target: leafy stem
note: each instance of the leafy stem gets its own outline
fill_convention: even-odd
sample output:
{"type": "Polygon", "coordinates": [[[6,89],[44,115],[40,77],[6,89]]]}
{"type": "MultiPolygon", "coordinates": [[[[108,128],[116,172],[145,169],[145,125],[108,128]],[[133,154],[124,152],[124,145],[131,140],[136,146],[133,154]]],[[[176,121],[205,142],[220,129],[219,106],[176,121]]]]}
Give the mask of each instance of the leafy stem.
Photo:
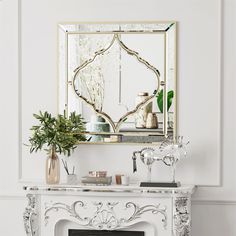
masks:
{"type": "Polygon", "coordinates": [[[39,121],[39,125],[34,125],[30,130],[32,131],[32,135],[29,139],[30,145],[30,153],[36,152],[46,146],[45,150],[49,152],[53,150],[54,151],[61,154],[62,153],[65,155],[70,156],[72,151],[77,147],[77,141],[85,141],[86,139],[84,135],[80,133],[86,130],[85,129],[83,119],[81,115],[77,115],[73,111],[67,119],[66,114],[62,115],[59,114],[55,117],[46,111],[44,113],[40,111],[39,114],[33,114],[34,117],[39,121]]]}

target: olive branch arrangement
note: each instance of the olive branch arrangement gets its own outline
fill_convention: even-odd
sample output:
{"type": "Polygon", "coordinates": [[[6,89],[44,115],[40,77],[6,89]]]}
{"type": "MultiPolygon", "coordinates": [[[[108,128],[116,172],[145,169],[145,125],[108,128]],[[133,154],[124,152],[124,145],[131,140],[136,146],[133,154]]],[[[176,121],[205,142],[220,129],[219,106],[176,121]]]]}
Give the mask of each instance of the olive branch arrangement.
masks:
{"type": "Polygon", "coordinates": [[[77,115],[73,111],[67,119],[65,112],[63,115],[59,114],[55,117],[54,117],[49,113],[47,111],[43,112],[40,111],[39,114],[33,114],[34,117],[39,121],[39,125],[34,125],[30,130],[32,131],[32,135],[29,139],[30,145],[26,145],[30,147],[30,153],[36,152],[46,146],[45,150],[49,152],[52,151],[69,156],[70,156],[72,151],[77,147],[77,141],[86,141],[85,136],[81,133],[85,131],[84,121],[81,115],[77,115]]]}

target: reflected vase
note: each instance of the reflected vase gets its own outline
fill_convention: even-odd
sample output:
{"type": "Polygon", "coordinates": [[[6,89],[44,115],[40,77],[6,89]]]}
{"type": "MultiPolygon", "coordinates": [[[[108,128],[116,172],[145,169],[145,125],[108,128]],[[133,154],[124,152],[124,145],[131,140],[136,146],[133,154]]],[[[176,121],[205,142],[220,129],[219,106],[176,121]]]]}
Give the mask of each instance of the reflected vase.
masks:
{"type": "MultiPolygon", "coordinates": [[[[91,116],[91,121],[85,125],[87,126],[86,127],[87,131],[92,132],[98,133],[103,132],[110,132],[110,124],[106,122],[106,120],[100,116],[94,115],[91,116]]],[[[104,137],[108,137],[105,135],[91,135],[86,138],[90,138],[90,142],[102,142],[104,138],[104,137]]]]}
{"type": "Polygon", "coordinates": [[[46,183],[49,184],[59,184],[60,178],[60,164],[59,159],[56,153],[54,148],[52,148],[48,157],[47,156],[46,165],[46,183]]]}
{"type": "MultiPolygon", "coordinates": [[[[148,113],[151,113],[152,111],[152,102],[149,102],[148,104],[138,109],[138,110],[135,114],[134,119],[135,117],[135,127],[138,128],[146,128],[146,122],[148,113]]],[[[149,96],[148,92],[139,92],[135,100],[135,104],[136,106],[141,104],[142,102],[146,101],[149,97],[149,96]]]]}

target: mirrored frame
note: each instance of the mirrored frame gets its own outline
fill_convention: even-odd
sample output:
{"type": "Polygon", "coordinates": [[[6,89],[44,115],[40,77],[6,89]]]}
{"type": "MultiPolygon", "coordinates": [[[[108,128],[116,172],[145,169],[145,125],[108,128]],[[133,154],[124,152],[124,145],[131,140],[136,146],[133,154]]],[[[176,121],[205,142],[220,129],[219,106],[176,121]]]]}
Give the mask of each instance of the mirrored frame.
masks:
{"type": "MultiPolygon", "coordinates": [[[[108,141],[95,141],[82,142],[90,144],[111,143],[146,143],[153,144],[158,143],[168,136],[176,137],[177,129],[177,44],[177,23],[174,21],[156,21],[154,22],[130,22],[90,23],[79,22],[73,23],[62,23],[58,25],[58,55],[59,61],[58,65],[59,89],[58,96],[59,113],[61,113],[65,110],[67,114],[74,110],[83,115],[82,106],[83,102],[92,107],[96,114],[104,118],[106,122],[108,122],[112,128],[112,131],[106,132],[102,131],[96,132],[86,131],[85,134],[88,137],[94,136],[105,137],[115,137],[108,141]],[[82,96],[81,100],[81,94],[77,92],[76,85],[76,76],[83,66],[90,63],[91,58],[75,67],[71,68],[70,63],[71,57],[70,50],[71,46],[70,39],[72,37],[83,35],[95,35],[102,35],[109,34],[113,35],[128,53],[137,57],[137,60],[147,62],[146,67],[149,63],[146,61],[137,53],[126,46],[120,38],[123,35],[149,35],[162,35],[164,39],[164,68],[162,76],[162,79],[158,79],[156,91],[146,100],[136,106],[133,110],[128,112],[121,117],[120,123],[130,115],[136,112],[144,106],[150,99],[154,99],[161,89],[163,90],[163,118],[161,131],[140,129],[136,130],[124,130],[117,128],[120,124],[116,126],[117,122],[113,122],[108,113],[106,113],[97,109],[82,96]],[[172,124],[170,129],[169,121],[170,112],[168,114],[168,93],[170,90],[168,80],[171,76],[171,90],[173,90],[174,95],[172,103],[171,120],[172,124]]],[[[98,51],[93,53],[96,58],[98,51]]]]}

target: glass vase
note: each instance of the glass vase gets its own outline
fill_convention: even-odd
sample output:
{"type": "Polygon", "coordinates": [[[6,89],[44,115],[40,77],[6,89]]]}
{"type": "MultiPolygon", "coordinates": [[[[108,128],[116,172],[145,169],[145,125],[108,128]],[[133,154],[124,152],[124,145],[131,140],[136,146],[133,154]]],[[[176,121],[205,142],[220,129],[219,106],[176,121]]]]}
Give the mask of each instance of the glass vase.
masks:
{"type": "Polygon", "coordinates": [[[60,178],[60,164],[59,159],[56,153],[54,148],[52,148],[48,157],[47,156],[46,165],[46,183],[49,184],[59,184],[60,178]]]}

